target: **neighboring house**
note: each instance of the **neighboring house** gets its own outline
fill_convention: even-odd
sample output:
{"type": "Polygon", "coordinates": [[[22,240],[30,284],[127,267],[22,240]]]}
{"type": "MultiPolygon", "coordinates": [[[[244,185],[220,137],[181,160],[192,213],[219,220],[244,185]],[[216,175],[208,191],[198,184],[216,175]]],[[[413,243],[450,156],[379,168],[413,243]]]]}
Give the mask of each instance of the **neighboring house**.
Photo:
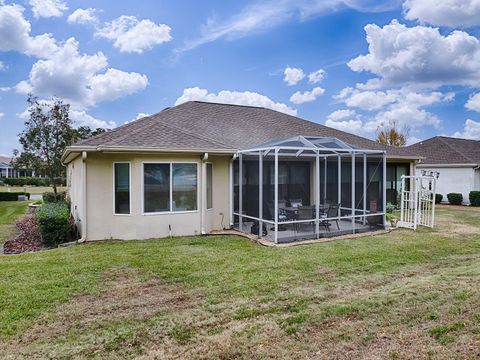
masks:
{"type": "Polygon", "coordinates": [[[469,204],[469,192],[473,190],[480,190],[480,141],[440,136],[437,136],[412,145],[408,147],[411,151],[421,154],[424,157],[417,166],[417,174],[420,175],[422,170],[438,171],[440,173],[437,185],[436,192],[443,195],[443,201],[447,201],[446,195],[453,192],[462,193],[464,204],[469,204]]]}
{"type": "Polygon", "coordinates": [[[13,167],[12,162],[13,159],[8,157],[0,156],[0,178],[14,178],[28,176],[34,176],[34,172],[30,170],[24,169],[20,169],[18,170],[13,167]]]}
{"type": "MultiPolygon", "coordinates": [[[[137,120],[100,135],[79,142],[67,148],[62,160],[67,166],[67,183],[72,206],[72,211],[84,239],[93,240],[110,238],[123,239],[140,239],[208,233],[214,230],[230,227],[233,223],[234,181],[234,160],[238,151],[252,148],[275,140],[301,136],[333,138],[354,148],[375,150],[377,154],[386,152],[386,196],[388,202],[395,202],[401,182],[400,175],[414,173],[415,161],[420,158],[408,149],[385,146],[368,139],[265,108],[191,101],[162,111],[154,115],[137,120]]],[[[313,168],[310,161],[307,167],[299,165],[285,173],[279,168],[282,183],[295,182],[296,188],[306,192],[306,198],[312,198],[312,185],[313,168]]],[[[357,194],[361,194],[361,172],[355,172],[357,176],[357,194]]],[[[381,175],[372,171],[368,178],[376,177],[377,184],[383,184],[381,175]]],[[[268,183],[273,175],[269,167],[267,176],[264,172],[264,182],[268,183]]]]}

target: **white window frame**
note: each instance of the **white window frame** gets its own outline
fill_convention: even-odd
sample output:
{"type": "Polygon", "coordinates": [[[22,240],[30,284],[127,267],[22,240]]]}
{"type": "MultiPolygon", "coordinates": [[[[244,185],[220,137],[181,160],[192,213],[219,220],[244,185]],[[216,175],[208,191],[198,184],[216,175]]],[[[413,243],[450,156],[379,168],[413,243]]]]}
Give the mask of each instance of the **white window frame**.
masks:
{"type": "Polygon", "coordinates": [[[113,192],[112,190],[113,195],[112,204],[113,205],[112,210],[114,216],[131,216],[132,214],[132,168],[131,161],[115,161],[114,163],[113,161],[112,172],[112,186],[113,192]],[[118,164],[125,164],[125,163],[129,165],[129,213],[116,213],[116,209],[115,202],[116,199],[115,194],[115,165],[118,164]]]}
{"type": "Polygon", "coordinates": [[[213,190],[213,185],[214,171],[214,167],[212,162],[206,162],[206,174],[205,178],[206,182],[205,186],[206,192],[206,196],[205,203],[206,201],[205,207],[207,211],[211,211],[214,209],[213,190]],[[212,166],[212,190],[211,188],[212,194],[212,207],[210,208],[208,208],[208,170],[207,168],[209,164],[212,166]]]}
{"type": "Polygon", "coordinates": [[[195,161],[142,161],[141,172],[141,214],[145,216],[166,215],[188,213],[198,213],[199,211],[199,172],[199,163],[195,161]],[[144,165],[146,164],[170,164],[169,194],[170,210],[166,211],[156,212],[144,212],[144,165]],[[197,198],[197,210],[174,211],[172,210],[173,202],[173,175],[172,170],[173,164],[195,164],[197,169],[197,182],[196,186],[197,198]]]}

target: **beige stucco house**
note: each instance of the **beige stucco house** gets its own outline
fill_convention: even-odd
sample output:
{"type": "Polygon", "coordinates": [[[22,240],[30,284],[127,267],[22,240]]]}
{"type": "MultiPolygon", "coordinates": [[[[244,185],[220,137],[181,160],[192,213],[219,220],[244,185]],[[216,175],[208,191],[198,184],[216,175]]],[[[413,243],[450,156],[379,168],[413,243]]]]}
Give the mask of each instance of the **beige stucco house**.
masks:
{"type": "MultiPolygon", "coordinates": [[[[330,179],[337,177],[329,169],[334,166],[326,155],[322,157],[325,161],[302,159],[304,152],[298,151],[295,158],[283,165],[264,165],[263,176],[266,193],[273,184],[273,175],[275,169],[275,199],[298,197],[302,203],[319,201],[320,197],[352,207],[352,222],[355,226],[357,211],[363,205],[363,215],[370,211],[371,199],[367,199],[366,193],[379,192],[378,207],[387,202],[396,202],[400,176],[404,174],[414,174],[415,162],[420,158],[406,149],[384,146],[368,139],[265,108],[201,102],[188,102],[135,121],[68,147],[62,159],[67,168],[67,182],[73,215],[82,238],[87,240],[116,239],[142,239],[205,234],[212,231],[230,228],[237,221],[234,214],[238,211],[238,151],[253,148],[277,139],[308,136],[312,139],[333,139],[334,144],[343,144],[350,149],[347,156],[334,151],[338,164],[338,176],[334,191],[329,191],[330,179]],[[378,157],[378,165],[371,167],[356,149],[366,149],[363,153],[378,157]],[[348,169],[352,170],[353,185],[349,191],[344,180],[348,169]],[[325,185],[314,186],[315,173],[325,179],[325,185]],[[341,167],[352,159],[353,164],[340,175],[341,167]],[[363,170],[363,198],[360,196],[363,170]],[[386,163],[382,174],[381,159],[386,163]],[[341,156],[346,156],[341,164],[341,156]]],[[[248,214],[246,208],[258,200],[258,194],[245,197],[250,180],[243,180],[243,213],[248,214]]],[[[248,168],[244,163],[241,168],[244,176],[248,168]]],[[[346,212],[339,211],[339,217],[346,212]]]]}

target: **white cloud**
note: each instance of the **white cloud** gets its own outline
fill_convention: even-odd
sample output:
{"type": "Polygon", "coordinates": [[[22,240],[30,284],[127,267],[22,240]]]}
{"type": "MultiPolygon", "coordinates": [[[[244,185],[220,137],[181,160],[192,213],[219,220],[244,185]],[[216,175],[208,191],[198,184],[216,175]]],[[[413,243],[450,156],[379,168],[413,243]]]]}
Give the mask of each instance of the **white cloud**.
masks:
{"type": "Polygon", "coordinates": [[[308,75],[308,80],[309,82],[314,84],[322,81],[325,77],[326,73],[323,69],[319,69],[319,70],[312,72],[308,75]]]}
{"type": "Polygon", "coordinates": [[[132,53],[130,52],[140,53],[151,48],[156,45],[168,42],[172,39],[170,32],[171,28],[165,24],[156,24],[150,20],[143,20],[139,21],[135,16],[127,16],[123,15],[111,22],[105,24],[105,26],[97,31],[96,35],[107,39],[114,40],[114,46],[122,52],[132,53]]]}
{"type": "Polygon", "coordinates": [[[120,70],[110,68],[103,72],[109,63],[103,53],[99,52],[93,55],[78,54],[78,43],[75,39],[69,38],[52,58],[38,61],[32,66],[28,79],[17,84],[16,90],[21,93],[31,93],[41,96],[48,96],[57,95],[72,103],[89,107],[103,101],[113,100],[144,89],[148,83],[147,76],[132,72],[128,73],[120,70]]]}
{"type": "Polygon", "coordinates": [[[469,119],[468,118],[465,122],[463,131],[461,132],[457,132],[452,136],[456,137],[470,139],[480,140],[480,121],[476,121],[469,119]]]}
{"type": "Polygon", "coordinates": [[[363,125],[362,121],[359,116],[354,110],[346,109],[341,109],[335,111],[328,115],[325,124],[326,126],[351,133],[358,134],[363,132],[363,125]]]}
{"type": "Polygon", "coordinates": [[[93,129],[100,128],[105,128],[110,129],[116,127],[116,123],[113,121],[107,121],[98,119],[86,113],[86,111],[82,109],[71,108],[69,114],[72,121],[75,127],[83,126],[87,126],[93,129]]]}
{"type": "Polygon", "coordinates": [[[283,80],[290,86],[295,85],[302,80],[305,76],[305,74],[302,69],[298,68],[294,68],[288,67],[284,69],[284,78],[283,80]]]}
{"type": "Polygon", "coordinates": [[[437,26],[460,27],[471,27],[480,25],[480,0],[406,0],[403,6],[405,14],[405,18],[409,20],[415,20],[437,26]]]}
{"type": "Polygon", "coordinates": [[[32,8],[33,13],[35,18],[46,17],[46,18],[51,17],[61,17],[64,11],[68,10],[66,3],[60,0],[29,0],[29,3],[32,8]]]}
{"type": "Polygon", "coordinates": [[[374,118],[365,123],[365,130],[369,132],[373,132],[377,130],[378,127],[396,122],[401,127],[405,126],[409,128],[415,129],[420,127],[429,125],[438,128],[441,122],[437,116],[423,109],[413,107],[410,105],[405,103],[401,103],[392,106],[388,109],[377,113],[374,118]]]}
{"type": "Polygon", "coordinates": [[[4,116],[5,114],[1,112],[0,113],[0,121],[4,116]]]}
{"type": "Polygon", "coordinates": [[[480,93],[477,93],[470,96],[469,99],[465,105],[465,106],[467,109],[475,111],[480,112],[480,93]]]}
{"type": "Polygon", "coordinates": [[[224,90],[221,91],[217,94],[208,92],[208,90],[197,87],[183,89],[183,94],[176,100],[175,105],[178,105],[185,102],[194,100],[221,103],[264,107],[285,113],[296,116],[297,114],[297,110],[291,108],[285,104],[281,103],[275,102],[266,96],[253,92],[247,91],[243,92],[224,90]]]}
{"type": "Polygon", "coordinates": [[[480,42],[477,38],[462,31],[454,31],[444,37],[436,28],[422,26],[408,27],[395,20],[382,28],[374,24],[368,24],[365,28],[367,41],[369,45],[368,54],[359,56],[349,61],[348,66],[355,72],[368,71],[379,77],[367,82],[365,87],[376,88],[386,86],[412,84],[418,87],[438,87],[444,85],[459,85],[480,86],[480,42]]]}
{"type": "Polygon", "coordinates": [[[24,18],[23,13],[25,9],[21,6],[15,4],[9,5],[3,5],[0,1],[0,51],[17,51],[29,55],[33,55],[40,58],[45,58],[50,56],[59,49],[54,38],[49,34],[43,34],[34,37],[30,36],[31,26],[29,22],[24,18]]]}
{"type": "Polygon", "coordinates": [[[292,20],[303,21],[318,16],[330,13],[341,9],[350,8],[363,12],[372,12],[390,10],[398,6],[398,0],[389,0],[380,2],[356,0],[285,0],[281,1],[273,0],[268,1],[260,1],[246,6],[235,15],[230,18],[223,16],[219,22],[217,17],[211,17],[202,28],[199,36],[185,43],[179,51],[186,51],[202,45],[208,43],[221,39],[233,39],[243,37],[253,33],[271,28],[292,20]]]}
{"type": "Polygon", "coordinates": [[[356,112],[354,110],[348,109],[339,109],[341,110],[337,110],[328,115],[327,120],[337,121],[356,116],[356,112]]]}
{"type": "Polygon", "coordinates": [[[91,8],[84,9],[80,8],[78,8],[72,13],[68,16],[67,21],[68,23],[75,24],[73,23],[86,25],[87,24],[96,24],[98,23],[98,19],[96,15],[97,9],[91,8]]]}
{"type": "Polygon", "coordinates": [[[7,69],[7,65],[5,65],[5,63],[1,61],[0,62],[0,71],[3,71],[7,69]]]}
{"type": "Polygon", "coordinates": [[[290,101],[296,104],[300,104],[308,102],[311,102],[315,100],[320,96],[324,94],[325,91],[326,90],[320,87],[316,87],[309,91],[302,92],[298,91],[296,92],[290,97],[290,101]]]}
{"type": "Polygon", "coordinates": [[[340,93],[334,96],[334,99],[343,102],[350,107],[355,107],[360,109],[369,111],[381,109],[386,105],[396,101],[396,96],[392,93],[381,91],[362,91],[348,87],[343,89],[340,93]]]}

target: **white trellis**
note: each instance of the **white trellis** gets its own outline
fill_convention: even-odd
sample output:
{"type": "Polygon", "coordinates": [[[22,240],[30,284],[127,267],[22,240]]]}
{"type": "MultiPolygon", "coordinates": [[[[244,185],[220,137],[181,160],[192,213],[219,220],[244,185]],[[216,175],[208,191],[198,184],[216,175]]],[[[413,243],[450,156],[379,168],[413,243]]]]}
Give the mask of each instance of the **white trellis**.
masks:
{"type": "Polygon", "coordinates": [[[433,227],[435,219],[435,206],[436,184],[439,174],[431,172],[425,172],[420,176],[402,176],[401,197],[401,214],[398,226],[416,230],[417,226],[422,226],[433,227]]]}

